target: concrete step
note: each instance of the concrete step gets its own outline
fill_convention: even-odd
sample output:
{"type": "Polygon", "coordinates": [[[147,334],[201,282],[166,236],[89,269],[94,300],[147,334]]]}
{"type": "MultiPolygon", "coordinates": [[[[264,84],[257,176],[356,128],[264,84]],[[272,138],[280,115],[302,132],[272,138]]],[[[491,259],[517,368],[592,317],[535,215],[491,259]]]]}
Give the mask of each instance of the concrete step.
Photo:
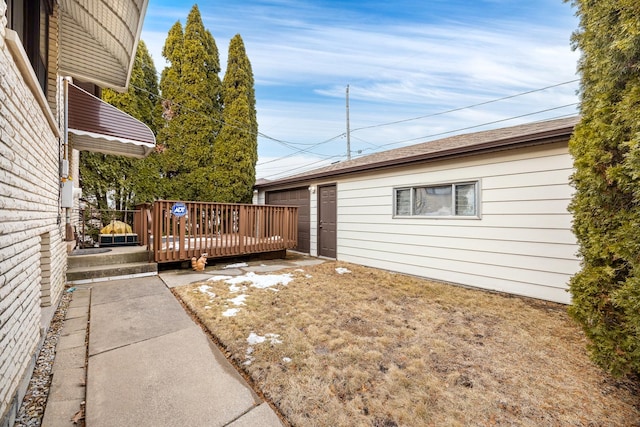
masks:
{"type": "Polygon", "coordinates": [[[96,266],[68,268],[67,273],[67,284],[74,284],[87,283],[95,281],[109,280],[116,277],[136,276],[145,275],[156,275],[158,270],[156,263],[142,262],[135,262],[133,263],[124,263],[117,265],[100,265],[96,266]]]}
{"type": "Polygon", "coordinates": [[[112,251],[100,253],[93,253],[78,255],[73,255],[73,253],[68,256],[68,268],[70,269],[85,268],[97,266],[116,265],[132,263],[139,263],[148,262],[150,259],[150,254],[143,248],[132,248],[126,251],[112,251]]]}

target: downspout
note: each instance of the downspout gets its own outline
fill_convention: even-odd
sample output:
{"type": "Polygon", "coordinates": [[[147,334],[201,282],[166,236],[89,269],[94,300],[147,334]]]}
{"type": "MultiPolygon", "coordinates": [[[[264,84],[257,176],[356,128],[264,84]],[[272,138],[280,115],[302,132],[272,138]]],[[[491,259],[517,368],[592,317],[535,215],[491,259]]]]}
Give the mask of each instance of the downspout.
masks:
{"type": "Polygon", "coordinates": [[[64,111],[63,128],[63,145],[64,151],[63,155],[62,178],[67,180],[69,172],[69,165],[68,134],[68,125],[69,121],[68,106],[69,83],[70,77],[64,77],[63,80],[64,111]]]}
{"type": "Polygon", "coordinates": [[[70,165],[69,158],[69,112],[68,110],[69,104],[68,100],[69,96],[69,87],[70,77],[63,77],[63,84],[64,110],[63,119],[63,155],[61,171],[61,181],[62,191],[61,204],[65,211],[65,241],[74,241],[74,236],[73,227],[71,223],[71,217],[73,205],[73,182],[69,174],[69,169],[70,165]]]}

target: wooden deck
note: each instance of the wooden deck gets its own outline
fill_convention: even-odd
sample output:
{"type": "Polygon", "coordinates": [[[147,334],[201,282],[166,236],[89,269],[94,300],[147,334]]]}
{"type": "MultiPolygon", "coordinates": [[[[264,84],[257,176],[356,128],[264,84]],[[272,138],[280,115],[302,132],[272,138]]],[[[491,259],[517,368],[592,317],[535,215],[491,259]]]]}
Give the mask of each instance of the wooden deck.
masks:
{"type": "Polygon", "coordinates": [[[279,251],[294,248],[297,243],[297,226],[298,216],[297,207],[264,205],[224,204],[199,202],[157,201],[149,209],[149,214],[142,213],[139,218],[145,223],[139,229],[148,228],[150,235],[148,241],[142,241],[149,247],[153,254],[154,261],[158,263],[184,261],[206,253],[209,258],[217,258],[279,251]]]}

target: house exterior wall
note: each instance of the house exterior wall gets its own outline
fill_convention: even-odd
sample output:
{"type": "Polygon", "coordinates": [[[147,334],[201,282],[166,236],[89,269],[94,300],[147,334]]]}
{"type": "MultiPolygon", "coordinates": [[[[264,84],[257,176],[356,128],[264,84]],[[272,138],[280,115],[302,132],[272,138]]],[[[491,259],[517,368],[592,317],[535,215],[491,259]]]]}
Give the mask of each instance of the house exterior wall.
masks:
{"type": "MultiPolygon", "coordinates": [[[[572,171],[572,161],[565,142],[541,146],[517,149],[483,155],[335,178],[330,180],[308,182],[312,186],[337,183],[337,259],[345,261],[443,281],[564,303],[570,303],[570,295],[566,292],[568,279],[579,269],[576,240],[571,230],[571,214],[566,210],[573,191],[568,182],[572,171]],[[479,184],[479,218],[393,217],[393,188],[477,180],[479,184]]],[[[317,193],[311,195],[311,255],[317,255],[317,193]]]]}
{"type": "MultiPolygon", "coordinates": [[[[37,350],[44,336],[43,324],[48,324],[53,309],[57,304],[62,293],[66,266],[66,245],[64,241],[64,223],[59,206],[59,164],[60,146],[58,120],[60,101],[55,67],[49,75],[49,94],[35,93],[31,74],[24,71],[24,60],[6,38],[6,1],[0,0],[0,281],[0,422],[0,426],[11,425],[31,374],[37,350]],[[44,108],[37,99],[44,99],[44,108]]],[[[50,63],[54,68],[57,49],[57,26],[54,18],[50,30],[50,53],[55,58],[50,63]]]]}

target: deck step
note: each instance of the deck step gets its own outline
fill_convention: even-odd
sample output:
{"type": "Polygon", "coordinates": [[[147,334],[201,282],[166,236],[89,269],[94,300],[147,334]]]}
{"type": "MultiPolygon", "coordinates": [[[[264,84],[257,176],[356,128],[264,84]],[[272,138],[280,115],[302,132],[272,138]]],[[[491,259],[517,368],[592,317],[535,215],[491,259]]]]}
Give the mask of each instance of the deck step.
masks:
{"type": "Polygon", "coordinates": [[[136,263],[149,262],[151,257],[150,253],[143,249],[135,250],[130,249],[125,252],[116,251],[116,250],[100,253],[94,253],[83,255],[73,255],[73,253],[68,256],[68,268],[72,269],[105,265],[118,265],[130,263],[136,263]]]}
{"type": "Polygon", "coordinates": [[[106,280],[123,277],[135,277],[143,275],[156,275],[158,270],[156,263],[142,262],[131,263],[104,265],[84,266],[72,268],[68,268],[66,276],[68,284],[75,284],[106,280]]]}
{"type": "Polygon", "coordinates": [[[102,248],[93,248],[72,252],[68,257],[67,283],[72,284],[88,283],[96,281],[110,280],[114,278],[135,277],[143,275],[156,275],[158,270],[157,263],[150,262],[150,253],[143,247],[137,246],[135,247],[118,247],[106,249],[102,248]]]}

